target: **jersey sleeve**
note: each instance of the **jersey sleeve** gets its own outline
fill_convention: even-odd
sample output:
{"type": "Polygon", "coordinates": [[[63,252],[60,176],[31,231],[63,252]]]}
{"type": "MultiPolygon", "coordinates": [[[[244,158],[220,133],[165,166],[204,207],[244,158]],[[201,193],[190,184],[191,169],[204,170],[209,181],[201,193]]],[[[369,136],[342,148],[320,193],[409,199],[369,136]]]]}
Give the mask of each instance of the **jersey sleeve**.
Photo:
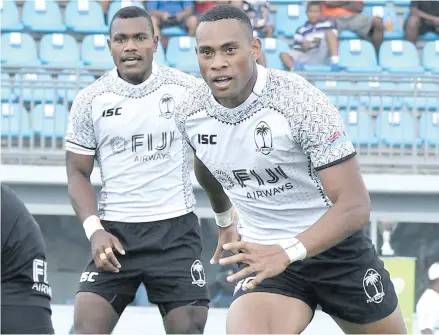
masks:
{"type": "Polygon", "coordinates": [[[70,112],[66,135],[66,150],[79,154],[86,155],[95,155],[97,144],[92,115],[92,106],[91,99],[88,99],[86,92],[82,91],[77,95],[74,101],[70,112]]]}
{"type": "Polygon", "coordinates": [[[349,138],[339,111],[334,106],[328,97],[321,91],[302,79],[305,83],[305,87],[303,87],[302,94],[299,98],[297,105],[299,118],[298,122],[297,129],[293,129],[297,137],[296,139],[302,148],[305,154],[309,156],[315,169],[321,170],[339,163],[352,157],[356,154],[355,149],[349,138]]]}

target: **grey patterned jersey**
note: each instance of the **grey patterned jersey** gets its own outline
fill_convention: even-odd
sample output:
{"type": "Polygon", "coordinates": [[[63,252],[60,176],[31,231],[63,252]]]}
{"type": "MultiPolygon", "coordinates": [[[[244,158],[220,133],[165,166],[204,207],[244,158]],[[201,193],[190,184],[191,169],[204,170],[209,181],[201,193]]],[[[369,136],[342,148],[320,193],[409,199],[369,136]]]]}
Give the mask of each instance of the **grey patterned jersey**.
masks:
{"type": "Polygon", "coordinates": [[[320,91],[298,75],[277,70],[266,69],[258,65],[258,78],[252,93],[244,103],[233,109],[224,108],[214,99],[208,86],[203,82],[191,91],[176,113],[177,124],[183,135],[195,150],[197,156],[206,166],[221,184],[240,215],[241,222],[239,232],[244,240],[267,244],[295,236],[315,223],[332,205],[323,188],[316,171],[338,163],[355,155],[355,150],[348,137],[339,113],[326,96],[320,91]]]}
{"type": "Polygon", "coordinates": [[[181,100],[188,87],[193,87],[197,79],[177,70],[153,64],[152,76],[140,85],[132,85],[119,78],[116,69],[106,74],[78,94],[71,109],[66,139],[66,150],[79,154],[95,156],[99,165],[103,184],[99,205],[101,219],[125,222],[150,222],[179,216],[193,211],[195,203],[188,166],[188,146],[176,127],[174,110],[181,100]]]}

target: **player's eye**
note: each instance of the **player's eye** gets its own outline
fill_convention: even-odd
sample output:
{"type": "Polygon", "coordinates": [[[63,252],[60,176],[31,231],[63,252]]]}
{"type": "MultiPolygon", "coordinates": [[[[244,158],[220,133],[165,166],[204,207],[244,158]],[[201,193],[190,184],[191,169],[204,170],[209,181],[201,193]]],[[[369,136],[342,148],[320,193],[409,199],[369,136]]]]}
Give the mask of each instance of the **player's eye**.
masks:
{"type": "Polygon", "coordinates": [[[116,39],[115,37],[115,41],[119,43],[123,42],[124,40],[125,39],[121,37],[117,37],[116,39]]]}
{"type": "Polygon", "coordinates": [[[146,36],[140,36],[137,38],[139,41],[143,41],[147,39],[146,36]]]}
{"type": "Polygon", "coordinates": [[[206,50],[202,52],[203,55],[207,57],[211,56],[212,54],[210,51],[206,50]]]}
{"type": "Polygon", "coordinates": [[[227,53],[231,53],[235,52],[236,48],[234,47],[229,47],[231,48],[227,48],[227,53]]]}

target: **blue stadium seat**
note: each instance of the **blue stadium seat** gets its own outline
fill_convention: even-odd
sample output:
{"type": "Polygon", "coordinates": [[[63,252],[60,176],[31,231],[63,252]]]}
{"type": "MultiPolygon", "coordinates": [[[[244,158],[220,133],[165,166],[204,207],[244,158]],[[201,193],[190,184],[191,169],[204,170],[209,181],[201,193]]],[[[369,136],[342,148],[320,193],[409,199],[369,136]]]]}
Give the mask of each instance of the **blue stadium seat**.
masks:
{"type": "Polygon", "coordinates": [[[109,30],[108,26],[106,25],[102,6],[95,0],[76,1],[70,1],[66,7],[65,12],[65,22],[68,29],[76,33],[87,34],[107,34],[109,30]]]}
{"type": "Polygon", "coordinates": [[[267,67],[276,69],[287,70],[285,66],[282,63],[280,57],[280,53],[284,52],[288,52],[290,48],[288,44],[285,40],[272,38],[263,38],[262,41],[262,50],[264,53],[266,59],[267,67]]]}
{"type": "Polygon", "coordinates": [[[302,5],[282,5],[277,8],[275,18],[276,28],[275,32],[275,36],[282,35],[286,36],[288,38],[293,38],[298,28],[304,24],[307,20],[306,10],[306,6],[302,5]]]}
{"type": "Polygon", "coordinates": [[[356,73],[379,73],[383,70],[378,65],[375,49],[371,42],[364,40],[350,40],[348,41],[341,41],[339,45],[340,66],[346,69],[347,72],[356,73]]]}
{"type": "Polygon", "coordinates": [[[328,95],[332,102],[338,109],[343,110],[354,110],[358,108],[359,104],[358,99],[355,95],[357,91],[351,89],[356,87],[353,87],[352,83],[344,81],[332,81],[328,80],[326,81],[315,81],[314,85],[328,95]],[[338,93],[333,93],[329,90],[336,90],[334,89],[341,90],[337,92],[338,93]],[[348,94],[341,94],[340,91],[348,92],[348,94]],[[352,90],[352,94],[349,95],[349,90],[352,90]]]}
{"type": "Polygon", "coordinates": [[[424,73],[424,68],[421,66],[416,47],[413,43],[403,40],[394,40],[392,41],[384,41],[380,48],[379,57],[379,62],[382,68],[390,73],[409,74],[420,74],[424,73]]]}
{"type": "Polygon", "coordinates": [[[102,68],[106,69],[110,69],[114,67],[114,62],[107,44],[107,40],[105,35],[101,34],[94,35],[89,35],[85,36],[82,42],[81,59],[86,66],[90,66],[102,68]]]}
{"type": "Polygon", "coordinates": [[[362,13],[363,15],[378,17],[382,18],[385,30],[384,33],[384,38],[388,40],[397,39],[402,39],[404,36],[403,30],[396,12],[393,8],[387,7],[385,2],[380,6],[370,6],[369,1],[367,7],[366,5],[362,13]]]}
{"type": "MultiPolygon", "coordinates": [[[[366,7],[377,6],[384,6],[388,4],[388,3],[393,0],[368,0],[364,2],[365,9],[366,7]]],[[[363,12],[364,14],[364,11],[363,12]]]]}
{"type": "Polygon", "coordinates": [[[41,62],[38,57],[37,48],[36,43],[32,36],[26,33],[6,33],[1,35],[1,63],[3,64],[19,66],[37,66],[41,64],[41,62]]]}
{"type": "Polygon", "coordinates": [[[196,41],[194,37],[184,36],[186,37],[172,37],[169,39],[166,54],[166,58],[169,66],[173,67],[185,72],[196,74],[200,72],[197,56],[195,51],[196,41]]]}
{"type": "Polygon", "coordinates": [[[422,62],[424,66],[425,69],[431,71],[435,73],[439,73],[439,40],[435,41],[432,41],[425,43],[423,50],[422,62]]]}
{"type": "Polygon", "coordinates": [[[417,96],[417,94],[422,93],[422,91],[426,91],[439,92],[439,85],[434,83],[425,83],[419,82],[415,84],[413,83],[402,83],[398,85],[399,88],[411,92],[403,98],[404,105],[410,110],[431,111],[435,111],[439,110],[439,93],[434,97],[417,96]]]}
{"type": "Polygon", "coordinates": [[[162,27],[160,32],[161,36],[174,37],[187,35],[187,31],[178,26],[170,26],[166,27],[162,27]]]}
{"type": "Polygon", "coordinates": [[[267,2],[271,5],[289,5],[291,4],[296,5],[300,5],[304,3],[304,0],[271,0],[267,2]]]}
{"type": "Polygon", "coordinates": [[[14,102],[18,99],[14,92],[13,80],[8,73],[3,72],[1,75],[1,101],[9,103],[14,102]]]}
{"type": "Polygon", "coordinates": [[[20,20],[19,13],[17,6],[15,1],[1,1],[0,5],[1,7],[1,29],[2,33],[5,32],[22,32],[24,27],[20,20]]]}
{"type": "Polygon", "coordinates": [[[360,37],[359,35],[351,31],[346,30],[344,31],[339,32],[339,40],[346,40],[355,39],[359,39],[360,37]]]}
{"type": "Polygon", "coordinates": [[[154,55],[154,59],[157,64],[167,65],[165,54],[165,52],[162,44],[161,41],[159,41],[156,53],[154,55]]]}
{"type": "Polygon", "coordinates": [[[376,125],[376,133],[379,140],[383,143],[390,146],[411,146],[416,144],[417,140],[415,123],[415,119],[411,113],[403,111],[383,111],[378,115],[376,125]]]}
{"type": "Polygon", "coordinates": [[[6,138],[9,136],[16,138],[20,137],[25,138],[29,138],[32,133],[30,128],[29,117],[27,112],[21,104],[17,104],[1,103],[1,134],[2,138],[6,138]]]}
{"type": "Polygon", "coordinates": [[[372,116],[366,111],[342,111],[341,114],[345,123],[345,126],[348,133],[350,139],[354,145],[366,146],[367,145],[378,145],[378,140],[375,135],[372,120],[372,116]]]}
{"type": "Polygon", "coordinates": [[[381,93],[383,92],[376,93],[376,91],[381,91],[386,90],[391,91],[395,89],[396,85],[392,82],[383,82],[371,81],[367,82],[363,81],[357,84],[357,88],[361,90],[362,94],[360,97],[361,104],[372,110],[398,110],[402,108],[402,103],[399,97],[395,96],[387,96],[381,93]]]}
{"type": "Polygon", "coordinates": [[[410,6],[411,0],[393,0],[395,6],[402,7],[406,7],[410,6]]]}
{"type": "Polygon", "coordinates": [[[77,43],[73,36],[66,34],[47,34],[42,37],[40,43],[40,58],[44,64],[48,64],[54,66],[69,67],[73,67],[82,66],[83,64],[80,60],[80,56],[77,43]]]}
{"type": "Polygon", "coordinates": [[[63,138],[65,133],[67,122],[67,117],[68,113],[64,105],[58,104],[38,104],[31,112],[32,127],[35,135],[41,136],[45,138],[51,138],[54,136],[59,139],[63,138]]]}
{"type": "Polygon", "coordinates": [[[439,145],[439,112],[434,112],[430,113],[426,112],[421,115],[420,119],[419,130],[420,134],[420,138],[423,142],[428,144],[432,146],[436,146],[439,145]]]}
{"type": "Polygon", "coordinates": [[[20,73],[15,75],[14,88],[15,93],[25,102],[33,102],[37,103],[46,102],[52,102],[57,100],[57,95],[53,80],[51,75],[47,73],[28,73],[22,74],[20,73]]]}
{"type": "Polygon", "coordinates": [[[57,2],[53,1],[39,0],[37,1],[24,1],[22,12],[23,20],[24,27],[34,32],[45,33],[61,33],[67,31],[63,21],[60,9],[57,2]]]}
{"type": "Polygon", "coordinates": [[[107,23],[109,26],[113,17],[117,11],[124,7],[131,6],[136,6],[144,9],[145,8],[141,2],[134,0],[133,1],[129,0],[121,0],[123,1],[117,0],[113,0],[108,10],[107,17],[107,23]]]}
{"type": "MultiPolygon", "coordinates": [[[[73,101],[80,89],[84,88],[94,82],[95,80],[94,76],[85,71],[82,71],[78,78],[78,74],[68,73],[63,73],[57,76],[58,80],[57,90],[58,98],[63,102],[66,98],[69,103],[73,102],[73,101]]],[[[68,70],[64,71],[67,72],[68,70]]]]}

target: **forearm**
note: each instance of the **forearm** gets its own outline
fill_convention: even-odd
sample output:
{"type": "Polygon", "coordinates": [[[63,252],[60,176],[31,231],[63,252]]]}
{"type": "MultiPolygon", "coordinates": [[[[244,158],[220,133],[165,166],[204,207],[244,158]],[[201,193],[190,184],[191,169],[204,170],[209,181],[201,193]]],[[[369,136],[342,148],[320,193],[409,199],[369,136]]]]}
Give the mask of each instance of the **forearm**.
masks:
{"type": "Polygon", "coordinates": [[[187,9],[183,9],[185,10],[181,12],[176,15],[178,19],[182,20],[183,19],[191,15],[193,11],[192,8],[185,8],[187,9]]]}
{"type": "Polygon", "coordinates": [[[87,218],[92,215],[98,215],[97,206],[96,195],[93,187],[91,183],[89,178],[80,173],[73,173],[69,178],[68,187],[68,191],[72,206],[76,214],[81,221],[82,222],[87,218]]]}
{"type": "Polygon", "coordinates": [[[418,10],[418,16],[423,19],[426,20],[432,21],[438,18],[439,17],[437,17],[433,15],[431,15],[422,11],[418,10]]]}
{"type": "Polygon", "coordinates": [[[370,210],[369,202],[366,200],[362,203],[352,203],[347,195],[344,197],[340,197],[336,203],[314,224],[296,237],[303,243],[307,251],[307,258],[317,255],[331,248],[365,226],[369,222],[370,210]]]}

